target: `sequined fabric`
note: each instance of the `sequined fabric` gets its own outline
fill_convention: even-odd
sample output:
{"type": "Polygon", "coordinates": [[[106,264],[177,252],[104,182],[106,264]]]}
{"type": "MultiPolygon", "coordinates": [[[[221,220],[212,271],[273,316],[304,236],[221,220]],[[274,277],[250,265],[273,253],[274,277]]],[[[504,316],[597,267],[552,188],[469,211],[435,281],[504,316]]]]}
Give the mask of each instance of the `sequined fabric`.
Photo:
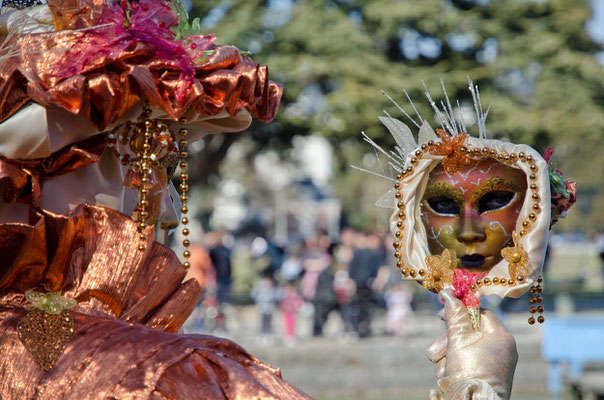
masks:
{"type": "Polygon", "coordinates": [[[68,216],[42,212],[32,212],[29,224],[0,224],[0,333],[0,398],[4,400],[21,399],[222,399],[306,399],[310,398],[282,380],[279,371],[261,362],[230,341],[207,336],[175,334],[193,309],[200,292],[200,286],[193,280],[182,283],[185,272],[175,254],[167,248],[149,240],[146,252],[142,253],[137,250],[139,242],[135,224],[128,216],[107,208],[81,205],[68,216]],[[72,309],[74,332],[48,373],[38,365],[19,339],[17,326],[27,314],[24,292],[31,289],[42,291],[61,291],[64,296],[75,299],[79,304],[72,309]]]}
{"type": "Polygon", "coordinates": [[[36,309],[28,311],[18,322],[17,327],[18,336],[21,342],[40,366],[47,371],[51,369],[74,332],[74,320],[70,311],[65,310],[58,314],[52,314],[36,309]]]}

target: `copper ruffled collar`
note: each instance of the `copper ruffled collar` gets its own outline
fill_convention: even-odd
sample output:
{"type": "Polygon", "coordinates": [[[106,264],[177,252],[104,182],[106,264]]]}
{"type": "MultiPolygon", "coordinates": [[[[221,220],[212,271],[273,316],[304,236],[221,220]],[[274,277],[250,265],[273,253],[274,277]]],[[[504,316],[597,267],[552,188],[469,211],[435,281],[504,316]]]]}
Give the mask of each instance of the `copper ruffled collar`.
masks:
{"type": "Polygon", "coordinates": [[[143,324],[170,332],[176,332],[190,314],[201,291],[196,281],[190,280],[181,284],[186,274],[175,254],[169,249],[159,243],[150,241],[144,254],[137,250],[139,243],[135,223],[127,216],[111,209],[94,206],[80,205],[68,217],[46,212],[31,212],[30,224],[0,224],[0,288],[4,301],[19,303],[22,293],[31,289],[43,291],[61,291],[64,295],[77,300],[79,309],[143,324]]]}

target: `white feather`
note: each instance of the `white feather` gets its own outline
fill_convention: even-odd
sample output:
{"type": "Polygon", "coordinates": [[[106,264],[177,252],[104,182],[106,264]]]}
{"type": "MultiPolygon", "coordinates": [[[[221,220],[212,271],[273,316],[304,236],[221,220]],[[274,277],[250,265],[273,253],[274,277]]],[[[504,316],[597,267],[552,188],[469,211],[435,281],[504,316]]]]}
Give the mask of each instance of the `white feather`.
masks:
{"type": "Polygon", "coordinates": [[[416,142],[411,131],[407,125],[397,119],[393,118],[389,116],[385,117],[379,117],[379,119],[386,127],[394,138],[397,145],[400,149],[401,156],[405,157],[412,151],[418,147],[416,142]]]}
{"type": "Polygon", "coordinates": [[[418,140],[420,145],[427,144],[430,140],[434,140],[438,139],[437,135],[431,127],[427,120],[424,120],[424,121],[419,131],[419,135],[418,140]]]}

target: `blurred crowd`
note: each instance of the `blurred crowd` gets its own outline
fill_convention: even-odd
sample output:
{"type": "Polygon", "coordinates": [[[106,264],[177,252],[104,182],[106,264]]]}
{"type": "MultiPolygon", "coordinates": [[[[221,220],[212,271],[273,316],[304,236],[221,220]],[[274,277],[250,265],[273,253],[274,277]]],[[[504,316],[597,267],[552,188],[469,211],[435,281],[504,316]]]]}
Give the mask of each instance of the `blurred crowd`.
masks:
{"type": "Polygon", "coordinates": [[[408,283],[402,282],[392,265],[392,238],[387,234],[379,232],[363,232],[348,228],[342,228],[336,241],[325,231],[318,231],[316,235],[300,241],[280,246],[262,235],[237,238],[226,232],[209,232],[205,234],[203,244],[192,245],[189,276],[198,280],[204,291],[193,317],[195,330],[209,332],[227,329],[224,311],[225,304],[253,302],[258,315],[259,337],[270,343],[275,337],[275,316],[280,318],[282,339],[286,344],[294,342],[301,333],[296,325],[299,313],[312,320],[312,332],[302,332],[304,336],[321,336],[328,319],[333,312],[341,321],[342,336],[354,339],[371,336],[371,320],[376,311],[385,312],[387,321],[387,333],[398,336],[405,334],[406,324],[412,313],[413,293],[408,283]],[[247,269],[252,272],[248,285],[247,296],[241,296],[241,289],[235,298],[231,290],[233,279],[232,256],[234,248],[246,249],[249,256],[247,269]]]}

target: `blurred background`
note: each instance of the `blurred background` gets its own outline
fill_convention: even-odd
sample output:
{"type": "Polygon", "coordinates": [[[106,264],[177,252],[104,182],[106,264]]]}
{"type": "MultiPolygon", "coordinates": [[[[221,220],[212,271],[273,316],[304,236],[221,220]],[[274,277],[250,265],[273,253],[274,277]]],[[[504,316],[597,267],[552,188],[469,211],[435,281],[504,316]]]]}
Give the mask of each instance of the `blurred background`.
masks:
{"type": "Polygon", "coordinates": [[[192,273],[206,290],[186,328],[188,332],[204,332],[232,338],[261,359],[282,369],[284,378],[318,399],[423,399],[435,384],[434,371],[423,351],[445,330],[437,316],[439,300],[417,285],[399,282],[387,228],[390,211],[374,204],[392,185],[390,181],[352,169],[352,165],[390,176],[390,170],[361,138],[361,130],[386,149],[395,143],[377,118],[384,111],[404,121],[402,113],[381,93],[385,91],[410,112],[404,88],[424,117],[434,119],[424,95],[423,80],[436,101],[443,97],[439,79],[444,78],[449,96],[471,107],[467,76],[479,86],[483,103],[493,105],[486,125],[490,137],[529,144],[542,153],[550,145],[566,178],[578,181],[578,200],[566,219],[554,226],[544,275],[545,325],[528,326],[528,298],[513,300],[486,299],[485,305],[497,312],[517,339],[520,356],[513,393],[513,399],[604,398],[604,353],[592,344],[604,337],[604,178],[604,0],[362,0],[192,0],[191,12],[207,33],[217,33],[219,44],[230,44],[251,52],[255,61],[269,65],[271,79],[284,84],[285,92],[278,116],[271,124],[254,123],[245,133],[212,135],[192,145],[190,207],[194,215],[192,273]]]}

